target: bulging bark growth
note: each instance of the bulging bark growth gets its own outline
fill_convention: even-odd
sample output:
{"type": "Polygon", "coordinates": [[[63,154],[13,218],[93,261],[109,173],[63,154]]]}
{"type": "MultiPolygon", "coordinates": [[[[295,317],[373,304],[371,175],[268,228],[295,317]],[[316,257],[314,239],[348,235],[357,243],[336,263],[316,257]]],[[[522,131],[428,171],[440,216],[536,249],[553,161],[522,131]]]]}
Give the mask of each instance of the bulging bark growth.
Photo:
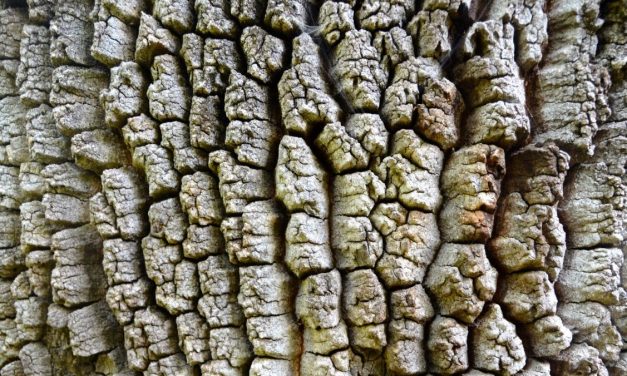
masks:
{"type": "Polygon", "coordinates": [[[0,376],[116,375],[218,376],[627,375],[626,166],[627,162],[627,2],[623,0],[350,0],[0,0],[0,376]]]}

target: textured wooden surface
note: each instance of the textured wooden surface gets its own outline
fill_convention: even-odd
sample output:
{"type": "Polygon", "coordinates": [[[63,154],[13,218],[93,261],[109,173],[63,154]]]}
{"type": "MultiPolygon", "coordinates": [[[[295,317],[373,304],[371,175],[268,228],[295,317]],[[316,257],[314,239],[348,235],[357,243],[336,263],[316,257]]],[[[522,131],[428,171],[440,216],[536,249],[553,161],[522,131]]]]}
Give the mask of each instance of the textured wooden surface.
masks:
{"type": "Polygon", "coordinates": [[[623,267],[627,184],[627,2],[623,0],[49,0],[0,0],[0,376],[114,375],[225,376],[593,375],[627,375],[627,266],[623,267]]]}

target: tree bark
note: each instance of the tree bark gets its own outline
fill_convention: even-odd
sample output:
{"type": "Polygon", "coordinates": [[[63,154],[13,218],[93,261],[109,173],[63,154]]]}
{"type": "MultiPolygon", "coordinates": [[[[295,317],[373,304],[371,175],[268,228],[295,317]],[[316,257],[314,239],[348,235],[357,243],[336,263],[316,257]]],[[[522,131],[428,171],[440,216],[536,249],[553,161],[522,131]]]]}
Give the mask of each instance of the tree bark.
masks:
{"type": "Polygon", "coordinates": [[[627,0],[0,0],[0,376],[115,375],[279,376],[540,375],[627,375],[627,268],[624,264],[627,178],[627,0]]]}

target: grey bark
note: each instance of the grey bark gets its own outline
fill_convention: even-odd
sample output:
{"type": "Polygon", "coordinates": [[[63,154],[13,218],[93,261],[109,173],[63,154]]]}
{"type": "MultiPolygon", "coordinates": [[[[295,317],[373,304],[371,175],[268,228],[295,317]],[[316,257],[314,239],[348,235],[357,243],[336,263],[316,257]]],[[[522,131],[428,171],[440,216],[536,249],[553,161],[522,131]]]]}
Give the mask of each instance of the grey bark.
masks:
{"type": "Polygon", "coordinates": [[[627,2],[623,0],[360,0],[0,0],[0,376],[115,375],[287,376],[540,375],[627,375],[627,274],[626,255],[627,129],[627,2]]]}

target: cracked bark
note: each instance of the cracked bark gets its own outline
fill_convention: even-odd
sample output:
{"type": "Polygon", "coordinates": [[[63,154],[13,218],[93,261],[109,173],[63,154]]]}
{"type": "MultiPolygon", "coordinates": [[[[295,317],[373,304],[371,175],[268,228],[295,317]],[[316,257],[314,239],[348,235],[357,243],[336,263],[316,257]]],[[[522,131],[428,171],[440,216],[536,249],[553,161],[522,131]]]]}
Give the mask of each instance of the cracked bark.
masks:
{"type": "Polygon", "coordinates": [[[627,3],[623,0],[492,0],[365,0],[361,1],[213,0],[0,0],[0,376],[39,375],[203,375],[397,376],[432,375],[622,375],[627,373],[627,283],[625,207],[627,148],[627,3]]]}

